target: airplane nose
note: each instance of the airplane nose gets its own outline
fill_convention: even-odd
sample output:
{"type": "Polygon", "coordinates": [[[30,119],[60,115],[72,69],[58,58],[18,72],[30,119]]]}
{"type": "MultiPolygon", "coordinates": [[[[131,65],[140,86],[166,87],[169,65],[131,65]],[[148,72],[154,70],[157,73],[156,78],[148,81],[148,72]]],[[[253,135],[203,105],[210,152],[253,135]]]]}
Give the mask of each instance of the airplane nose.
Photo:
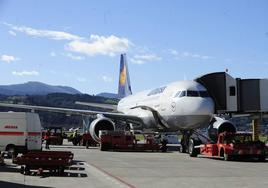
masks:
{"type": "Polygon", "coordinates": [[[197,107],[196,112],[197,112],[201,115],[206,115],[215,113],[214,112],[214,105],[213,100],[209,98],[204,98],[206,99],[202,99],[197,107]]]}

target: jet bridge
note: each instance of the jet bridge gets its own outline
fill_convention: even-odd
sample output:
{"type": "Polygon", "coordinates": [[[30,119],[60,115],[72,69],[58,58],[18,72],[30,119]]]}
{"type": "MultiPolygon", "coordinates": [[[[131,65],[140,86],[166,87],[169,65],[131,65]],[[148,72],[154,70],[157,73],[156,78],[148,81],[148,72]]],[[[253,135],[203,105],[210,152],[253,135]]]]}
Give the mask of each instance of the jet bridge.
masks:
{"type": "Polygon", "coordinates": [[[233,78],[228,74],[224,72],[215,72],[217,73],[213,73],[207,74],[195,79],[195,81],[196,81],[203,85],[207,90],[210,95],[213,99],[215,103],[215,113],[233,112],[238,110],[237,107],[237,97],[238,99],[237,93],[238,95],[237,88],[237,80],[233,78]]]}
{"type": "Polygon", "coordinates": [[[235,78],[231,77],[228,73],[224,72],[217,72],[213,73],[207,74],[195,79],[195,80],[203,85],[208,91],[210,95],[213,99],[215,103],[215,113],[261,113],[268,112],[268,79],[245,79],[235,78]]]}
{"type": "Polygon", "coordinates": [[[268,79],[238,79],[239,83],[239,90],[240,94],[239,101],[239,111],[248,113],[261,112],[268,112],[268,79]]]}

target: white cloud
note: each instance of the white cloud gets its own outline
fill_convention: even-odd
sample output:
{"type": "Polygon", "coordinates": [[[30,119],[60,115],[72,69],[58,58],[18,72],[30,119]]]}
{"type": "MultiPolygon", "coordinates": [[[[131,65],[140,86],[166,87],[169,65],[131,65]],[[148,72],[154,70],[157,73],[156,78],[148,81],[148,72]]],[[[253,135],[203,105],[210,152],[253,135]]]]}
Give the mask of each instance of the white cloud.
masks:
{"type": "Polygon", "coordinates": [[[84,78],[78,77],[80,78],[77,78],[78,83],[79,82],[83,82],[81,83],[88,81],[84,78]]]}
{"type": "MultiPolygon", "coordinates": [[[[14,32],[20,32],[33,37],[39,37],[51,39],[56,40],[66,40],[70,41],[65,45],[65,49],[69,51],[83,54],[91,56],[99,55],[103,55],[114,56],[118,53],[122,53],[125,52],[133,45],[129,39],[121,37],[118,37],[114,35],[107,36],[95,35],[90,35],[89,39],[76,35],[71,34],[63,31],[48,30],[36,29],[31,27],[21,26],[17,26],[12,24],[6,23],[2,23],[12,29],[8,32],[12,35],[17,34],[14,32]]],[[[84,58],[80,56],[73,57],[69,57],[77,60],[81,60],[84,58]]],[[[53,57],[55,56],[51,55],[53,57]]]]}
{"type": "Polygon", "coordinates": [[[177,56],[175,55],[179,55],[178,51],[174,50],[175,49],[170,49],[167,51],[171,54],[177,56]]]}
{"type": "Polygon", "coordinates": [[[3,24],[6,25],[10,27],[13,32],[16,31],[24,33],[31,36],[38,37],[42,37],[51,39],[56,40],[81,40],[82,38],[82,37],[65,32],[52,30],[47,30],[35,29],[30,27],[22,26],[16,26],[11,24],[5,23],[3,24]]]}
{"type": "Polygon", "coordinates": [[[21,60],[19,58],[9,55],[1,55],[0,58],[0,60],[8,63],[15,61],[21,60]]]}
{"type": "Polygon", "coordinates": [[[188,52],[183,52],[182,55],[183,57],[187,57],[199,59],[207,60],[208,59],[212,59],[213,57],[205,55],[196,54],[188,52]]]}
{"type": "Polygon", "coordinates": [[[50,55],[51,57],[55,57],[56,55],[56,53],[55,52],[51,52],[50,55]]]}
{"type": "Polygon", "coordinates": [[[121,53],[127,51],[128,49],[132,44],[127,38],[120,38],[116,36],[112,35],[108,36],[108,37],[96,35],[90,35],[90,41],[88,42],[77,40],[72,41],[66,45],[66,49],[70,51],[85,54],[91,56],[98,55],[102,55],[115,56],[117,52],[118,53],[121,53]]]}
{"type": "Polygon", "coordinates": [[[32,70],[34,71],[24,71],[26,70],[22,71],[18,72],[20,71],[13,71],[12,74],[16,76],[39,76],[39,72],[32,70]]]}
{"type": "Polygon", "coordinates": [[[103,81],[109,83],[111,83],[113,81],[112,78],[104,75],[103,74],[102,79],[103,81]]]}
{"type": "Polygon", "coordinates": [[[162,59],[162,58],[154,54],[145,54],[141,55],[136,55],[132,58],[129,60],[134,64],[143,64],[147,62],[157,61],[161,61],[162,59]]]}
{"type": "Polygon", "coordinates": [[[130,61],[131,63],[136,64],[142,64],[147,63],[145,61],[138,59],[131,58],[130,61]]]}
{"type": "Polygon", "coordinates": [[[187,58],[198,59],[205,60],[212,59],[215,57],[204,55],[202,55],[194,53],[188,52],[186,51],[181,53],[173,49],[169,49],[168,52],[174,56],[175,56],[176,59],[187,58]]]}
{"type": "Polygon", "coordinates": [[[66,54],[62,54],[65,56],[74,60],[83,60],[86,58],[82,56],[76,56],[70,53],[66,54]]]}
{"type": "Polygon", "coordinates": [[[16,36],[17,35],[14,31],[10,30],[9,29],[8,33],[13,36],[16,36]]]}
{"type": "Polygon", "coordinates": [[[135,55],[134,58],[137,59],[143,60],[146,61],[158,61],[162,60],[162,58],[154,54],[146,54],[142,55],[135,55]]]}

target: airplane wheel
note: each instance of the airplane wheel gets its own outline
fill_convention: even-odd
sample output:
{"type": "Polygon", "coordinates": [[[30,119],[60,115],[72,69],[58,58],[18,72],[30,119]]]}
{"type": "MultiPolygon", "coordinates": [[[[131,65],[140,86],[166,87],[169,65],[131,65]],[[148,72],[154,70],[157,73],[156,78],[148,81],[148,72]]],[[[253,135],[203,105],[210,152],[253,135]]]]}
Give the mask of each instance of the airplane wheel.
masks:
{"type": "Polygon", "coordinates": [[[186,153],[186,150],[184,146],[182,144],[179,148],[179,152],[182,153],[186,153]]]}
{"type": "Polygon", "coordinates": [[[103,151],[107,151],[109,147],[109,144],[107,143],[101,143],[100,146],[100,150],[103,151]]]}
{"type": "Polygon", "coordinates": [[[25,176],[26,175],[30,175],[30,170],[29,166],[26,165],[24,171],[25,176]]]}
{"type": "Polygon", "coordinates": [[[189,144],[189,150],[188,148],[189,152],[189,155],[192,157],[197,157],[198,153],[199,155],[198,148],[194,148],[195,144],[195,143],[193,139],[190,139],[189,144]]]}
{"type": "Polygon", "coordinates": [[[21,166],[20,173],[23,174],[24,174],[25,171],[25,167],[23,166],[21,166]]]}
{"type": "Polygon", "coordinates": [[[224,154],[224,160],[226,161],[230,161],[231,159],[230,155],[229,155],[225,153],[224,154]]]}
{"type": "Polygon", "coordinates": [[[259,155],[258,161],[262,162],[266,161],[266,156],[265,155],[261,155],[260,157],[259,155]]]}
{"type": "Polygon", "coordinates": [[[7,150],[7,154],[8,158],[12,158],[15,154],[16,156],[15,147],[14,145],[9,145],[11,146],[8,146],[7,150]]]}
{"type": "Polygon", "coordinates": [[[161,151],[163,152],[167,152],[167,146],[165,145],[163,146],[161,146],[161,151]]]}
{"type": "Polygon", "coordinates": [[[64,174],[64,170],[65,170],[63,166],[60,166],[58,170],[58,174],[59,176],[63,176],[64,174]]]}

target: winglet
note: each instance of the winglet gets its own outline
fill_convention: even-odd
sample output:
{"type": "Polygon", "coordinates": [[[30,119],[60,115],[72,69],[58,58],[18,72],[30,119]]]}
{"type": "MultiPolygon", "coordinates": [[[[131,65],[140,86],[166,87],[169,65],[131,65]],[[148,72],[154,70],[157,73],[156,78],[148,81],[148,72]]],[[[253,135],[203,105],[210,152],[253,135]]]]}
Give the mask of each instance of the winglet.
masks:
{"type": "Polygon", "coordinates": [[[126,54],[121,54],[120,61],[120,67],[119,78],[118,95],[119,98],[123,98],[127,96],[132,94],[132,92],[131,87],[129,74],[128,69],[126,57],[126,54]]]}

